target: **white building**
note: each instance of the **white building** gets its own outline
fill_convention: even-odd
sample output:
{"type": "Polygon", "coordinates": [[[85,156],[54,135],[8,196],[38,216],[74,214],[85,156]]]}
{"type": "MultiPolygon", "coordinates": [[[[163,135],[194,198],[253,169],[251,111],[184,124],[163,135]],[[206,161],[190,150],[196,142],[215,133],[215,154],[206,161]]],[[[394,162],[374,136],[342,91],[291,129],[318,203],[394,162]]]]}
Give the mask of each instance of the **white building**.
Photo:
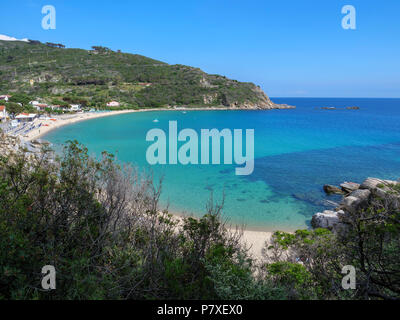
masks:
{"type": "Polygon", "coordinates": [[[38,101],[31,101],[28,103],[35,107],[40,104],[42,104],[38,101]]]}
{"type": "Polygon", "coordinates": [[[6,102],[8,102],[11,97],[10,95],[1,95],[0,98],[0,100],[2,100],[6,102]]]}
{"type": "Polygon", "coordinates": [[[43,111],[47,108],[50,107],[46,104],[39,104],[41,103],[33,105],[34,107],[37,111],[43,111]]]}
{"type": "Polygon", "coordinates": [[[18,115],[14,118],[16,119],[20,122],[29,122],[33,121],[36,117],[37,116],[36,114],[32,114],[22,113],[18,115]]]}
{"type": "Polygon", "coordinates": [[[107,107],[119,107],[120,105],[120,103],[116,101],[112,101],[107,103],[107,107]]]}
{"type": "Polygon", "coordinates": [[[76,104],[72,104],[71,106],[70,104],[70,109],[68,110],[73,111],[80,111],[81,109],[81,105],[76,104]]]}
{"type": "Polygon", "coordinates": [[[0,106],[0,121],[4,121],[8,116],[8,114],[6,110],[6,107],[4,106],[0,106]]]}

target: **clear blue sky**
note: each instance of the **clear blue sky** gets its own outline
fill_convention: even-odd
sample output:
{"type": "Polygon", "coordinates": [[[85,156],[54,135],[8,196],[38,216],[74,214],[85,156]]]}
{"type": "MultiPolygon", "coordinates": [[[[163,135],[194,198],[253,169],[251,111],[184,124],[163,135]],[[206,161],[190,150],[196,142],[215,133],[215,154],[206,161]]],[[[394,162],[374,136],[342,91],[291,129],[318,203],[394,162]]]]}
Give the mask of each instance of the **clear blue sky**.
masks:
{"type": "Polygon", "coordinates": [[[275,0],[196,0],[143,1],[129,0],[45,0],[2,0],[1,8],[0,33],[19,38],[25,37],[42,41],[60,42],[70,47],[89,48],[93,45],[102,45],[127,52],[140,54],[173,64],[184,64],[198,67],[209,73],[216,73],[242,81],[258,83],[271,97],[400,97],[400,0],[275,0]],[[353,5],[357,11],[357,30],[344,30],[341,26],[341,7],[348,4],[353,5]],[[41,26],[42,15],[41,7],[48,4],[55,6],[57,14],[56,30],[43,30],[41,26]]]}

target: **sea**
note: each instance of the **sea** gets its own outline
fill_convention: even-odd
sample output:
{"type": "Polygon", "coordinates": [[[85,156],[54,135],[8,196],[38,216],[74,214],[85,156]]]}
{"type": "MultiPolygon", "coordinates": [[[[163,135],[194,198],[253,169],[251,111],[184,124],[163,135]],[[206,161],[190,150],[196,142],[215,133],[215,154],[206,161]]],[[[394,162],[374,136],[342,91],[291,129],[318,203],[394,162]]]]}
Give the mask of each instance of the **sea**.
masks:
{"type": "MultiPolygon", "coordinates": [[[[361,183],[367,177],[396,180],[400,178],[400,99],[332,98],[272,98],[273,102],[296,106],[296,109],[280,110],[232,110],[186,111],[180,110],[139,112],[94,119],[65,126],[48,133],[44,138],[52,143],[58,152],[67,140],[76,140],[87,146],[91,155],[99,157],[102,151],[113,153],[120,162],[129,163],[140,168],[143,172],[152,173],[156,179],[163,178],[160,208],[168,208],[170,212],[200,217],[205,214],[210,203],[223,203],[223,217],[228,223],[241,225],[248,229],[270,231],[280,230],[289,231],[309,228],[312,214],[333,208],[342,198],[337,195],[326,195],[322,189],[325,184],[338,185],[346,181],[361,183]],[[150,165],[146,158],[146,151],[153,142],[146,141],[146,136],[150,129],[160,128],[168,135],[169,121],[177,121],[178,131],[188,128],[200,133],[202,129],[254,129],[254,171],[249,175],[235,175],[236,164],[226,165],[176,164],[150,165]],[[345,107],[360,107],[350,110],[345,107]]],[[[179,141],[178,148],[185,143],[179,141]]]]}

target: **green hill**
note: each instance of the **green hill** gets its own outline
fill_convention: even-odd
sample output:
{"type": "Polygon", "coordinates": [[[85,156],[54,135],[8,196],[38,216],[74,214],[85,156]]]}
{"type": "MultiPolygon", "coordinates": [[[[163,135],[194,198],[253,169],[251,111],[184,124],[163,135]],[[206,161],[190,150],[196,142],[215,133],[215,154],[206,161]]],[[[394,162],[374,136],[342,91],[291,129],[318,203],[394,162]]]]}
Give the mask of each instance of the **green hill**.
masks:
{"type": "Polygon", "coordinates": [[[43,44],[37,41],[23,42],[0,41],[0,94],[24,93],[33,98],[41,98],[50,103],[57,101],[75,102],[94,107],[104,108],[106,103],[111,100],[117,100],[126,108],[166,107],[171,106],[202,107],[222,107],[264,109],[285,107],[273,104],[259,87],[251,83],[244,83],[228,79],[222,76],[208,74],[197,68],[181,65],[171,65],[139,55],[118,52],[102,47],[97,47],[93,50],[71,49],[66,49],[53,44],[43,44]]]}

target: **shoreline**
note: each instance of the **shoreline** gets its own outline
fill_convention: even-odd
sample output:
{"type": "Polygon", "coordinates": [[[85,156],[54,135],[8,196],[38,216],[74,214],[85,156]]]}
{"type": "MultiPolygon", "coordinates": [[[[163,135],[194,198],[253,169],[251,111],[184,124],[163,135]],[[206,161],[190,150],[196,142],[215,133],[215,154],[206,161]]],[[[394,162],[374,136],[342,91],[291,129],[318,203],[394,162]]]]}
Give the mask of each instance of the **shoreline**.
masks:
{"type": "MultiPolygon", "coordinates": [[[[112,111],[97,113],[89,113],[79,114],[66,118],[58,117],[56,121],[50,120],[42,120],[36,119],[34,124],[39,125],[41,122],[42,126],[34,129],[26,135],[21,137],[20,138],[26,141],[32,141],[40,138],[52,131],[61,127],[75,123],[88,120],[110,116],[114,116],[123,114],[139,112],[166,111],[203,111],[210,110],[215,111],[252,110],[260,110],[258,109],[221,108],[214,107],[210,108],[179,108],[175,109],[167,108],[156,108],[148,109],[130,110],[112,111]]],[[[273,234],[273,231],[260,229],[261,230],[255,230],[251,228],[243,227],[242,232],[242,244],[247,246],[251,255],[258,260],[262,260],[262,250],[266,241],[270,239],[273,234]]],[[[173,212],[172,214],[179,219],[190,216],[192,216],[186,212],[179,213],[173,212]]],[[[227,230],[234,231],[235,225],[230,225],[227,230]]],[[[264,109],[267,110],[276,110],[274,109],[264,109]]]]}
{"type": "Polygon", "coordinates": [[[258,111],[263,110],[267,111],[272,110],[278,110],[295,109],[290,107],[286,108],[257,109],[239,108],[233,108],[225,107],[221,108],[217,107],[195,107],[193,108],[182,107],[178,108],[153,108],[145,109],[129,110],[109,111],[93,113],[87,113],[72,115],[70,117],[63,119],[63,116],[59,116],[56,121],[35,119],[34,122],[36,124],[42,124],[41,128],[36,128],[31,131],[25,136],[20,136],[23,140],[27,141],[31,141],[42,137],[47,134],[51,131],[59,128],[63,126],[83,121],[104,117],[130,113],[143,112],[166,111],[235,111],[258,111]]]}

